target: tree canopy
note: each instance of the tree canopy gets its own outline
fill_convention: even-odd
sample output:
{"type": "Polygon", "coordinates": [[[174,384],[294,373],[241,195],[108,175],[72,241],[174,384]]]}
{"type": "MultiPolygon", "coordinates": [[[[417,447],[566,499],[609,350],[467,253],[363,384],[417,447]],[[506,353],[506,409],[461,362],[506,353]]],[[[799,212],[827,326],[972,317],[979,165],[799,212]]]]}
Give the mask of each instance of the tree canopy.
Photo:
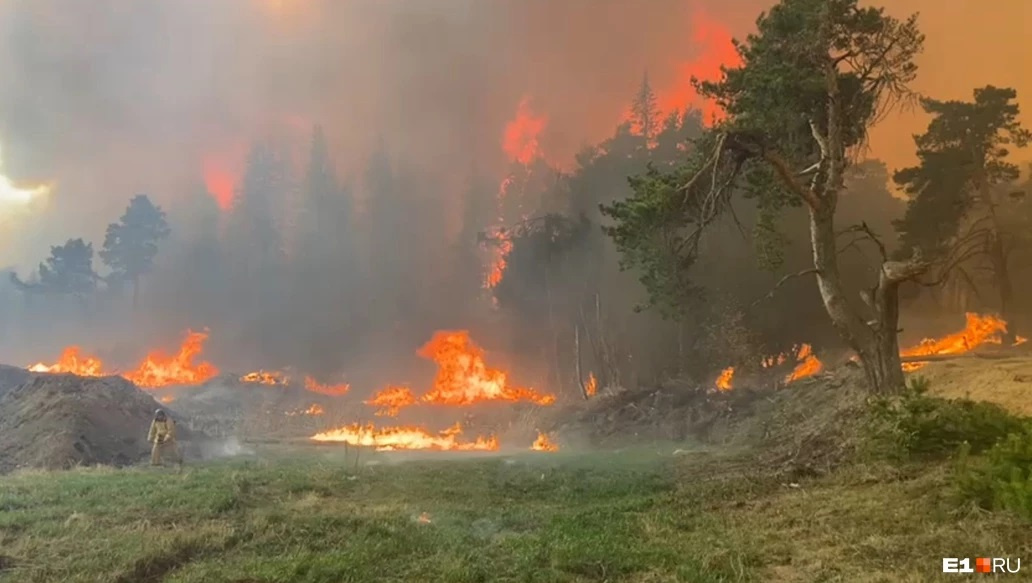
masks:
{"type": "MultiPolygon", "coordinates": [[[[858,0],[783,0],[757,19],[757,32],[736,44],[742,65],[725,69],[722,80],[695,83],[700,94],[719,103],[728,117],[697,140],[685,165],[668,172],[651,171],[633,180],[634,197],[602,208],[616,223],[608,229],[628,265],[640,269],[642,282],[654,298],[676,298],[691,288],[687,273],[696,260],[704,231],[732,212],[731,199],[736,192],[755,199],[762,213],[774,213],[787,206],[805,206],[810,214],[815,275],[824,307],[842,336],[859,354],[874,390],[896,390],[903,384],[897,347],[898,284],[928,269],[922,261],[883,263],[876,288],[865,294],[867,313],[856,308],[848,298],[840,274],[834,216],[852,151],[864,142],[868,128],[893,104],[912,95],[907,87],[917,74],[914,59],[924,44],[914,16],[902,21],[886,15],[881,8],[859,6],[858,0]]],[[[772,221],[760,222],[755,234],[769,236],[774,233],[772,221]]]]}
{"type": "Polygon", "coordinates": [[[143,194],[132,197],[119,222],[108,225],[103,246],[99,254],[102,260],[112,271],[112,277],[128,280],[133,283],[134,291],[133,297],[135,305],[137,299],[139,278],[152,270],[154,258],[157,254],[159,241],[168,237],[170,232],[164,211],[143,194]]]}

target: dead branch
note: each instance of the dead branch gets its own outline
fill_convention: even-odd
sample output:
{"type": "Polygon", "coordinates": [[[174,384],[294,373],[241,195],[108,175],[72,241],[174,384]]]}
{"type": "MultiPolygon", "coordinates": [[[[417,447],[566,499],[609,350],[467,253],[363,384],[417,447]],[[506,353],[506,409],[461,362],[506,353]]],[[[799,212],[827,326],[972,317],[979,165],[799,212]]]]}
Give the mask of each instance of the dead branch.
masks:
{"type": "Polygon", "coordinates": [[[816,274],[819,275],[820,271],[815,268],[809,268],[795,273],[786,275],[780,279],[770,291],[764,296],[753,302],[750,306],[751,307],[765,300],[773,297],[778,289],[790,280],[812,274],[816,274]]]}

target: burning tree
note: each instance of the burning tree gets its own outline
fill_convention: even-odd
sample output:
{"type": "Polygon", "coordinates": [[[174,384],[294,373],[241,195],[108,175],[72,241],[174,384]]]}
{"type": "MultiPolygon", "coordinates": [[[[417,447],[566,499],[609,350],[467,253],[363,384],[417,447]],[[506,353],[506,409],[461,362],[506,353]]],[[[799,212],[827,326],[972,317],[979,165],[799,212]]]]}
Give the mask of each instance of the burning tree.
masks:
{"type": "Polygon", "coordinates": [[[840,274],[835,213],[851,151],[863,143],[867,129],[888,109],[910,95],[907,85],[916,76],[915,58],[924,41],[913,16],[904,21],[887,16],[881,8],[861,8],[856,0],[783,0],[757,20],[758,32],[735,44],[743,64],[725,70],[722,81],[695,83],[701,96],[715,100],[728,116],[697,141],[687,163],[671,172],[652,170],[633,181],[634,197],[602,208],[617,223],[607,230],[628,262],[638,267],[653,299],[661,301],[691,285],[687,272],[696,259],[703,232],[729,210],[732,195],[738,192],[755,199],[760,208],[774,211],[789,205],[808,208],[814,267],[802,273],[815,275],[823,304],[837,331],[859,355],[872,392],[892,392],[905,385],[897,343],[899,285],[924,273],[930,266],[917,254],[907,260],[891,261],[865,224],[849,230],[873,240],[883,252],[878,281],[871,291],[862,293],[864,308],[850,300],[840,274]]]}
{"type": "Polygon", "coordinates": [[[965,269],[965,263],[979,259],[986,260],[986,268],[999,295],[999,307],[1002,317],[1009,323],[1008,334],[1014,338],[1013,285],[1008,262],[1016,244],[1028,229],[1008,223],[1008,213],[1001,211],[1002,205],[1011,205],[1022,197],[1000,189],[1019,178],[1019,167],[1007,161],[1010,146],[1025,147],[1032,138],[1032,133],[1020,126],[1016,90],[988,86],[974,90],[973,102],[922,100],[923,109],[933,116],[925,133],[915,137],[919,165],[896,172],[893,179],[910,197],[906,214],[895,226],[906,246],[920,248],[926,257],[944,261],[944,275],[948,277],[954,265],[961,279],[974,288],[974,280],[965,269]]]}
{"type": "Polygon", "coordinates": [[[99,254],[104,263],[112,270],[112,277],[129,281],[133,287],[133,308],[137,308],[140,278],[151,271],[154,258],[157,254],[159,241],[168,237],[170,233],[164,211],[146,196],[141,194],[132,198],[119,221],[108,225],[103,246],[99,254]]]}

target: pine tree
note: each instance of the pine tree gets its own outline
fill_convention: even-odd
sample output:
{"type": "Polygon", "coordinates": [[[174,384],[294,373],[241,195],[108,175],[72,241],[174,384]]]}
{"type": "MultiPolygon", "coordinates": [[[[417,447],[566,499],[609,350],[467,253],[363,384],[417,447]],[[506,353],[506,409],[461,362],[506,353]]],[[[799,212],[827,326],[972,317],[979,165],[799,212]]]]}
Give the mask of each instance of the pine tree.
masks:
{"type": "Polygon", "coordinates": [[[99,254],[102,260],[112,271],[112,277],[131,282],[133,289],[132,305],[135,310],[138,304],[140,278],[151,271],[154,259],[158,251],[158,243],[169,236],[170,230],[163,210],[152,202],[147,196],[141,194],[132,198],[119,221],[108,226],[103,246],[99,254]]]}
{"type": "Polygon", "coordinates": [[[631,105],[631,119],[635,132],[644,139],[647,147],[651,147],[656,136],[661,128],[661,121],[657,98],[650,84],[647,71],[643,76],[642,81],[631,105]]]}

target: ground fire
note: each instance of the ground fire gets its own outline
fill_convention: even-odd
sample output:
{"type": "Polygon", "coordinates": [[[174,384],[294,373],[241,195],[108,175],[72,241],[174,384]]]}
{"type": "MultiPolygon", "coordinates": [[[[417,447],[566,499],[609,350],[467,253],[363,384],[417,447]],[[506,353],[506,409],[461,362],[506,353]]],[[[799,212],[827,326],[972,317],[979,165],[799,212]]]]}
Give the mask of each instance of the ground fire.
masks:
{"type": "Polygon", "coordinates": [[[104,376],[103,365],[101,359],[82,355],[80,347],[74,346],[65,348],[55,364],[47,365],[40,362],[27,367],[31,372],[50,373],[69,373],[81,376],[104,376]]]}
{"type": "Polygon", "coordinates": [[[269,385],[273,386],[278,385],[288,385],[289,381],[285,374],[277,371],[269,371],[259,370],[243,375],[239,378],[240,382],[250,384],[269,385]]]}
{"type": "Polygon", "coordinates": [[[478,437],[471,441],[461,441],[462,425],[456,424],[434,435],[421,427],[395,427],[377,428],[371,424],[363,425],[353,424],[348,426],[316,434],[310,439],[320,442],[345,442],[350,444],[371,447],[378,451],[412,450],[463,451],[495,451],[499,449],[499,442],[494,436],[478,437]]]}
{"type": "Polygon", "coordinates": [[[418,403],[418,401],[412,392],[408,387],[400,386],[389,386],[375,394],[373,397],[365,401],[365,404],[378,407],[375,416],[387,416],[392,417],[396,416],[401,409],[418,403]]]}
{"type": "Polygon", "coordinates": [[[83,355],[80,348],[75,346],[64,349],[57,363],[49,365],[37,363],[27,368],[33,372],[70,373],[82,376],[104,376],[117,374],[141,387],[148,388],[157,388],[175,385],[192,385],[202,383],[218,375],[218,368],[207,362],[193,362],[202,352],[204,343],[208,336],[206,332],[198,332],[188,331],[185,339],[175,354],[169,355],[161,351],[153,351],[132,371],[119,373],[106,371],[103,362],[98,358],[83,355]]]}
{"type": "MultiPolygon", "coordinates": [[[[901,357],[911,357],[953,355],[967,353],[984,344],[1002,344],[1002,335],[1007,332],[1007,322],[995,315],[981,315],[974,313],[967,313],[965,327],[961,331],[936,339],[924,339],[918,345],[901,351],[901,357]]],[[[904,371],[911,372],[923,368],[928,362],[907,362],[903,364],[904,371]]],[[[1025,343],[1026,339],[1018,336],[1014,343],[1015,346],[1025,343]]]]}
{"type": "Polygon", "coordinates": [[[558,451],[559,447],[544,433],[539,432],[538,436],[530,448],[535,451],[552,452],[558,451]]]}
{"type": "Polygon", "coordinates": [[[593,373],[589,373],[588,378],[584,385],[584,392],[586,396],[591,397],[596,396],[598,388],[598,383],[597,379],[593,373]]]}

